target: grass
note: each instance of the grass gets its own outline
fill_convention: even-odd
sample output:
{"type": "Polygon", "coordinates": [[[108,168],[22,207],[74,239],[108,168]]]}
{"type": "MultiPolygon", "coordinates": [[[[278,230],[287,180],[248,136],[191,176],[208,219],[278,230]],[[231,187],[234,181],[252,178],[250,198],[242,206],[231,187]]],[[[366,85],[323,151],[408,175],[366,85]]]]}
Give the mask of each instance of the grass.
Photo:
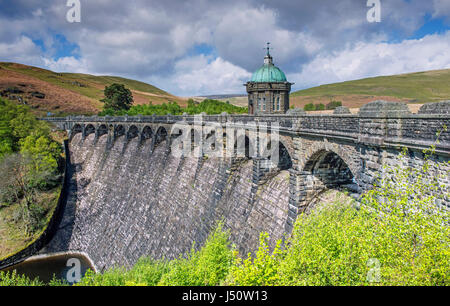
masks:
{"type": "Polygon", "coordinates": [[[146,104],[150,102],[154,104],[159,104],[171,102],[176,102],[183,106],[186,105],[186,100],[172,95],[152,85],[142,82],[125,78],[113,76],[99,76],[77,73],[59,73],[36,67],[14,63],[0,62],[0,68],[7,72],[19,74],[9,78],[8,73],[4,73],[3,80],[3,85],[8,87],[17,86],[21,83],[28,84],[34,80],[33,88],[47,95],[59,93],[58,97],[49,98],[33,101],[40,108],[34,112],[40,112],[40,116],[48,111],[56,113],[60,116],[67,114],[92,114],[94,110],[101,111],[103,104],[99,101],[104,98],[104,91],[105,87],[115,83],[123,84],[132,91],[135,105],[146,104]],[[82,100],[85,110],[79,109],[74,112],[67,104],[69,102],[77,104],[77,100],[82,100]],[[68,95],[74,95],[68,102],[62,103],[62,97],[68,97],[68,95]],[[45,84],[55,86],[50,90],[45,88],[45,84]],[[55,103],[60,107],[55,111],[54,107],[55,103]],[[20,75],[23,75],[23,80],[20,80],[20,75]]]}
{"type": "Polygon", "coordinates": [[[384,76],[324,85],[294,92],[290,95],[293,97],[324,97],[332,99],[333,97],[351,95],[387,96],[402,99],[406,99],[413,103],[420,103],[433,102],[450,99],[450,69],[439,70],[413,73],[389,76],[384,76]]]}
{"type": "Polygon", "coordinates": [[[44,227],[37,231],[31,236],[26,235],[22,220],[15,220],[18,209],[20,209],[20,204],[16,203],[9,206],[0,206],[0,260],[20,251],[25,248],[37,239],[45,229],[52,216],[57,204],[61,189],[61,185],[51,190],[40,193],[37,197],[37,201],[46,211],[44,227]]]}

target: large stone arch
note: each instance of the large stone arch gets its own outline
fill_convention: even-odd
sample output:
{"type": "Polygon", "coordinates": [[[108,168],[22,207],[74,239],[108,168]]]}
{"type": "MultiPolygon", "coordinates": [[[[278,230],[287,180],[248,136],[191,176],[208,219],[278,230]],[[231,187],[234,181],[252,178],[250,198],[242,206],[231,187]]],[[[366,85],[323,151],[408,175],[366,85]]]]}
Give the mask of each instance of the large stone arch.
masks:
{"type": "Polygon", "coordinates": [[[298,164],[298,169],[304,172],[306,165],[316,158],[320,152],[331,152],[335,154],[344,161],[350,170],[354,177],[357,182],[360,177],[362,169],[361,168],[360,155],[354,146],[346,144],[331,143],[327,141],[314,141],[312,144],[308,145],[300,156],[298,156],[299,161],[298,164]]]}

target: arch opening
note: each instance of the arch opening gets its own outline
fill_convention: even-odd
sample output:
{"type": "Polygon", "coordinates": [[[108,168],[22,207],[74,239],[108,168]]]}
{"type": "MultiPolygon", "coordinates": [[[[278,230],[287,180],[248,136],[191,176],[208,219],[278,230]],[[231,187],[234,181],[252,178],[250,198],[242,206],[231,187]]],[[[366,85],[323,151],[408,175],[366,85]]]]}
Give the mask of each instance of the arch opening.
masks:
{"type": "Polygon", "coordinates": [[[137,137],[139,133],[139,131],[137,127],[133,125],[134,126],[132,126],[128,129],[127,136],[127,140],[129,140],[133,139],[137,137]]]}
{"type": "Polygon", "coordinates": [[[96,129],[95,128],[92,124],[88,124],[85,128],[84,131],[84,135],[82,135],[86,137],[89,136],[90,134],[94,134],[96,129]]]}
{"type": "Polygon", "coordinates": [[[120,125],[119,125],[115,127],[114,132],[114,138],[117,138],[122,136],[125,135],[125,130],[124,126],[120,125]]]}
{"type": "Polygon", "coordinates": [[[152,127],[146,126],[145,126],[142,131],[141,136],[141,141],[144,141],[149,139],[153,136],[153,132],[151,128],[152,127]]]}
{"type": "Polygon", "coordinates": [[[345,162],[339,155],[334,152],[325,150],[322,150],[315,153],[305,164],[304,171],[311,176],[314,191],[326,189],[337,189],[342,187],[356,191],[357,187],[355,183],[355,179],[354,175],[347,164],[345,162]]]}
{"type": "Polygon", "coordinates": [[[166,140],[168,135],[167,130],[163,127],[159,127],[156,133],[155,138],[155,145],[157,145],[166,140]]]}
{"type": "Polygon", "coordinates": [[[266,163],[265,162],[265,167],[269,170],[276,171],[280,171],[287,170],[293,167],[293,163],[291,157],[287,148],[281,141],[277,141],[273,147],[272,144],[274,144],[269,142],[262,155],[265,159],[266,163]]]}
{"type": "Polygon", "coordinates": [[[107,134],[108,132],[108,127],[105,125],[100,125],[97,130],[97,137],[100,137],[107,134]]]}

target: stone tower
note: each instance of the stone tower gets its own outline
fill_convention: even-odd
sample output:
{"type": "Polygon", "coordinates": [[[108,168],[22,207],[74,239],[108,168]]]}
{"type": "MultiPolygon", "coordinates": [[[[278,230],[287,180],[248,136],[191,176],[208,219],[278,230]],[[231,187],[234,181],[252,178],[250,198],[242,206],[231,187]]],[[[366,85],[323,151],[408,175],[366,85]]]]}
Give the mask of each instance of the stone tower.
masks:
{"type": "Polygon", "coordinates": [[[284,73],[277,67],[273,63],[273,59],[269,52],[269,43],[267,43],[267,52],[264,58],[264,65],[254,73],[250,81],[245,84],[248,95],[248,110],[250,115],[277,114],[285,114],[289,109],[289,95],[292,83],[288,82],[284,73]]]}

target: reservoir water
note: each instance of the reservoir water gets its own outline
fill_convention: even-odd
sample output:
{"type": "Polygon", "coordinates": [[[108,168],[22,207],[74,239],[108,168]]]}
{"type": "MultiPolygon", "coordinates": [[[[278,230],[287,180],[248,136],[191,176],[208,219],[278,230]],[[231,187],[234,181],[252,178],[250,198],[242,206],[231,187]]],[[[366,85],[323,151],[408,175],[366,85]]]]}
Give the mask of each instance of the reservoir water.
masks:
{"type": "Polygon", "coordinates": [[[20,263],[2,270],[3,271],[11,271],[16,270],[18,274],[25,275],[31,279],[39,278],[42,282],[47,283],[51,281],[54,275],[59,280],[67,281],[69,284],[73,284],[75,278],[84,276],[88,269],[95,271],[95,270],[89,259],[84,255],[77,253],[65,253],[63,254],[34,256],[20,263]]]}

